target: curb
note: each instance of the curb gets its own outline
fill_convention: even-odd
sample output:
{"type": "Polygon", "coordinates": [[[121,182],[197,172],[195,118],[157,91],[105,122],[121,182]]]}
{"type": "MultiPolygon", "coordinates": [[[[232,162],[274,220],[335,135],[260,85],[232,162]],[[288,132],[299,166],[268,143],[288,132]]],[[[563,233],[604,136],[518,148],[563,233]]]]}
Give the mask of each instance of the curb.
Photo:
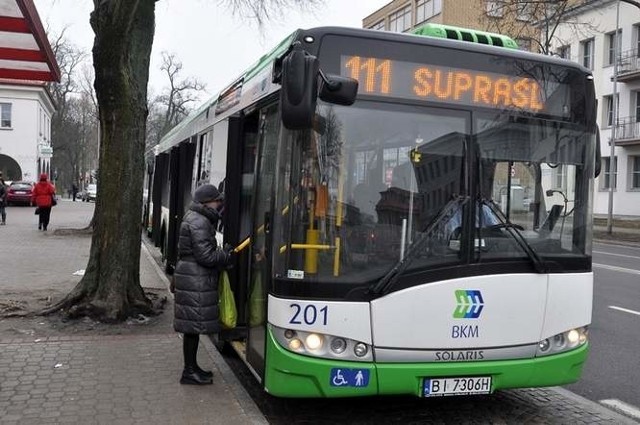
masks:
{"type": "MultiPolygon", "coordinates": [[[[215,347],[207,334],[204,338],[200,338],[202,345],[213,360],[220,373],[223,380],[230,389],[242,410],[253,424],[262,425],[268,424],[267,420],[246,390],[244,388],[222,356],[215,347]]],[[[159,277],[165,284],[168,296],[174,299],[174,295],[169,290],[170,281],[155,260],[147,247],[143,237],[142,244],[142,249],[146,257],[150,262],[159,277]]]]}
{"type": "Polygon", "coordinates": [[[230,388],[241,408],[252,423],[259,425],[266,425],[269,423],[251,397],[237,378],[222,356],[214,346],[209,337],[199,339],[204,347],[214,361],[220,371],[222,378],[230,388]]]}

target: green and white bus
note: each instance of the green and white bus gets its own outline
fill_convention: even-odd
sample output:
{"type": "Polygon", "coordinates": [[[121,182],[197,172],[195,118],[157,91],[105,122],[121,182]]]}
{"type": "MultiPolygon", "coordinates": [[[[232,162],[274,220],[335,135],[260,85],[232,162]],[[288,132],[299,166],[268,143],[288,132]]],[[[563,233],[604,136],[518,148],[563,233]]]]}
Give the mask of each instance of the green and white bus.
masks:
{"type": "Polygon", "coordinates": [[[280,397],[341,397],[396,394],[423,396],[484,394],[507,388],[555,386],[579,380],[588,351],[588,333],[592,312],[593,277],[591,260],[593,180],[596,173],[596,104],[591,71],[567,60],[519,51],[509,38],[446,26],[404,34],[355,29],[326,27],[297,31],[167,135],[155,149],[155,165],[150,168],[149,227],[151,236],[164,255],[169,273],[175,264],[179,223],[197,185],[208,181],[224,189],[226,200],[221,238],[238,247],[238,264],[229,272],[238,310],[238,326],[219,335],[220,340],[236,348],[266,392],[280,397]]]}

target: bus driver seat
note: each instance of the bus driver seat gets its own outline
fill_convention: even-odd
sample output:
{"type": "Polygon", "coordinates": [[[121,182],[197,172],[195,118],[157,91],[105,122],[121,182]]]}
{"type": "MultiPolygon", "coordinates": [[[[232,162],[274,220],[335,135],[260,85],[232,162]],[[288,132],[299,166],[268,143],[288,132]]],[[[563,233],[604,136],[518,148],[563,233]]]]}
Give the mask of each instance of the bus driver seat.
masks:
{"type": "Polygon", "coordinates": [[[557,204],[552,206],[550,211],[545,220],[539,228],[538,232],[541,237],[546,237],[552,232],[554,227],[558,220],[562,212],[564,207],[557,204]]]}

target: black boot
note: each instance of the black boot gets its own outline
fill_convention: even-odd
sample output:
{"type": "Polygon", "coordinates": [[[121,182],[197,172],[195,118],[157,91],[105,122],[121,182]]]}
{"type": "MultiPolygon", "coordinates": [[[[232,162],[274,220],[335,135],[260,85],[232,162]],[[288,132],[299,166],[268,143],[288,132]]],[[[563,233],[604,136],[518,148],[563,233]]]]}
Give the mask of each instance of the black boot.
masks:
{"type": "Polygon", "coordinates": [[[212,374],[208,374],[197,366],[197,353],[199,341],[199,334],[184,334],[183,342],[184,368],[180,383],[184,384],[201,385],[212,384],[212,374]]]}
{"type": "Polygon", "coordinates": [[[212,377],[207,377],[198,373],[193,367],[185,367],[183,371],[182,376],[180,380],[180,384],[187,385],[203,385],[212,384],[212,377]]]}
{"type": "Polygon", "coordinates": [[[207,378],[211,378],[213,377],[213,373],[210,371],[205,370],[201,369],[196,363],[194,370],[195,369],[198,374],[207,378]]]}

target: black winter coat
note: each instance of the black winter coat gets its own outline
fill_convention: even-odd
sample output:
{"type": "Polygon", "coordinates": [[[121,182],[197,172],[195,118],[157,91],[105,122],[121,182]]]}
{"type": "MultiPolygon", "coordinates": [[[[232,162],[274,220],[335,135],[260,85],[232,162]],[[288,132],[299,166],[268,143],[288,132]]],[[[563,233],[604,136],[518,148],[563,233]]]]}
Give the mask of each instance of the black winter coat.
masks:
{"type": "Polygon", "coordinates": [[[225,252],[218,248],[215,236],[219,214],[215,210],[198,203],[193,203],[184,217],[180,228],[179,245],[179,259],[174,273],[175,285],[175,312],[174,329],[181,333],[204,334],[220,332],[218,298],[218,284],[219,270],[226,265],[228,256],[225,252]]]}

